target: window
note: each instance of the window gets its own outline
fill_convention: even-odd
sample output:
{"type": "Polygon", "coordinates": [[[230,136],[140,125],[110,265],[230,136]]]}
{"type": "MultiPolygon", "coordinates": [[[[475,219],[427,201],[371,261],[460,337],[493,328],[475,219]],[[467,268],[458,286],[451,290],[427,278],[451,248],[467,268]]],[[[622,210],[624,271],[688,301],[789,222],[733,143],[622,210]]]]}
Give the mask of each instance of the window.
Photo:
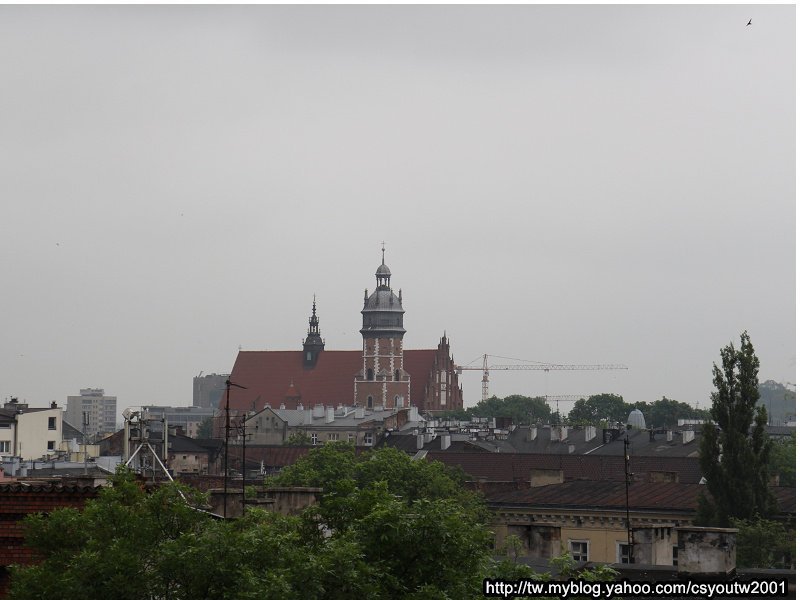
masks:
{"type": "Polygon", "coordinates": [[[629,564],[633,563],[632,550],[631,546],[629,544],[617,543],[617,562],[623,564],[629,564]]]}
{"type": "Polygon", "coordinates": [[[5,440],[7,441],[0,441],[0,454],[5,454],[10,453],[10,441],[5,440]]]}
{"type": "Polygon", "coordinates": [[[55,430],[56,428],[56,417],[48,417],[48,430],[55,430]]]}
{"type": "Polygon", "coordinates": [[[348,433],[348,435],[347,439],[348,443],[353,443],[354,439],[354,434],[352,433],[348,433]]]}
{"type": "Polygon", "coordinates": [[[584,562],[588,561],[588,541],[570,541],[570,553],[572,557],[575,561],[584,562]]]}
{"type": "Polygon", "coordinates": [[[316,431],[315,433],[314,431],[312,434],[311,432],[311,444],[313,445],[317,445],[318,440],[316,431]]]}
{"type": "Polygon", "coordinates": [[[396,369],[395,371],[395,375],[394,377],[395,381],[400,381],[400,373],[399,369],[396,369]]]}
{"type": "Polygon", "coordinates": [[[367,379],[371,381],[374,380],[374,373],[373,369],[369,368],[367,370],[367,379]]]}
{"type": "Polygon", "coordinates": [[[368,432],[364,434],[364,445],[369,446],[373,445],[373,436],[372,432],[368,432]]]}
{"type": "Polygon", "coordinates": [[[678,566],[678,546],[676,545],[672,547],[672,562],[673,566],[678,566]]]}
{"type": "Polygon", "coordinates": [[[370,394],[367,399],[367,408],[372,409],[373,407],[373,398],[370,394]]]}
{"type": "Polygon", "coordinates": [[[339,434],[337,433],[329,433],[328,436],[328,441],[337,441],[339,438],[339,434]]]}
{"type": "Polygon", "coordinates": [[[47,444],[47,449],[48,451],[52,451],[55,450],[55,441],[48,441],[47,444]]]}
{"type": "Polygon", "coordinates": [[[398,408],[402,407],[402,401],[401,396],[397,395],[396,395],[394,399],[395,403],[395,407],[398,408]]]}

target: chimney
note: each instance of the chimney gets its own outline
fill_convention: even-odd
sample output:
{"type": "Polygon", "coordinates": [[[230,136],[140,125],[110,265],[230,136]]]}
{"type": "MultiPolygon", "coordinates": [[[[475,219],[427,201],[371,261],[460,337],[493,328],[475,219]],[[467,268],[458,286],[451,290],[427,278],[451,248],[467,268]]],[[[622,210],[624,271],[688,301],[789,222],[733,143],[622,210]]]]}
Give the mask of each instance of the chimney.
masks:
{"type": "Polygon", "coordinates": [[[568,447],[568,454],[573,454],[575,450],[575,445],[573,444],[569,444],[568,447]]]}
{"type": "Polygon", "coordinates": [[[281,410],[285,410],[286,409],[286,405],[283,403],[282,402],[279,406],[280,411],[281,410]]]}
{"type": "Polygon", "coordinates": [[[365,415],[365,410],[363,407],[359,406],[355,408],[355,418],[358,419],[363,419],[365,415]]]}
{"type": "Polygon", "coordinates": [[[434,436],[432,432],[428,430],[426,430],[424,434],[424,439],[425,443],[428,443],[434,439],[434,436]]]}
{"type": "Polygon", "coordinates": [[[673,431],[671,430],[667,430],[666,433],[666,439],[668,442],[672,442],[673,440],[673,431]]]}
{"type": "Polygon", "coordinates": [[[409,421],[418,421],[419,417],[418,410],[416,406],[411,406],[409,410],[409,421]]]}
{"type": "Polygon", "coordinates": [[[562,442],[567,439],[568,431],[568,426],[551,426],[551,441],[557,441],[562,442]]]}
{"type": "Polygon", "coordinates": [[[325,413],[325,407],[321,404],[316,404],[313,409],[313,417],[316,418],[320,418],[324,417],[325,413]]]}
{"type": "Polygon", "coordinates": [[[312,422],[312,418],[313,416],[311,408],[303,411],[303,423],[306,425],[310,425],[312,422]]]}
{"type": "Polygon", "coordinates": [[[677,554],[677,570],[680,575],[687,578],[697,574],[720,576],[728,576],[735,570],[736,560],[736,529],[686,526],[677,528],[678,547],[677,554]]]}
{"type": "Polygon", "coordinates": [[[535,441],[537,437],[538,430],[536,426],[531,425],[529,429],[528,441],[535,441]]]}
{"type": "Polygon", "coordinates": [[[332,407],[328,407],[326,408],[325,417],[325,422],[326,424],[333,423],[334,421],[334,408],[332,407]]]}
{"type": "Polygon", "coordinates": [[[59,408],[56,402],[54,400],[51,404],[50,408],[53,409],[59,408]]]}
{"type": "Polygon", "coordinates": [[[694,440],[695,436],[695,432],[692,430],[683,430],[682,432],[681,430],[682,440],[682,444],[686,444],[694,440]]]}
{"type": "Polygon", "coordinates": [[[424,444],[424,436],[421,434],[417,434],[416,437],[416,449],[419,450],[423,448],[424,444]]]}
{"type": "Polygon", "coordinates": [[[441,450],[447,450],[450,446],[451,442],[451,438],[449,433],[447,434],[443,434],[441,437],[441,450]]]}
{"type": "Polygon", "coordinates": [[[297,406],[297,410],[303,411],[304,409],[304,407],[302,403],[298,403],[297,406]]]}
{"type": "Polygon", "coordinates": [[[588,442],[593,440],[596,436],[596,429],[594,426],[590,425],[585,427],[585,441],[588,442]]]}

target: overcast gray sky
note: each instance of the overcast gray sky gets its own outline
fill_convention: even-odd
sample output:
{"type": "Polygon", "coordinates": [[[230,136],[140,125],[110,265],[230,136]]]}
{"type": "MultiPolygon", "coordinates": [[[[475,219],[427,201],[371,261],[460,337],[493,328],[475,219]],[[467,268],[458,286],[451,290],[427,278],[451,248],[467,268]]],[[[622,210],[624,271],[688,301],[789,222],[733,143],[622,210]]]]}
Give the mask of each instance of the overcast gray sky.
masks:
{"type": "MultiPolygon", "coordinates": [[[[489,392],[502,396],[615,392],[630,402],[667,397],[708,406],[712,367],[721,347],[748,329],[761,361],[761,378],[795,382],[795,6],[141,6],[0,6],[0,273],[1,278],[0,393],[41,405],[95,386],[119,397],[119,408],[147,403],[191,405],[192,377],[201,372],[229,372],[239,349],[300,349],[315,292],[326,349],[359,349],[363,289],[373,287],[383,239],[394,288],[403,288],[408,348],[433,348],[445,329],[457,362],[466,365],[483,354],[558,363],[625,363],[628,372],[492,372],[489,392]]],[[[462,376],[467,406],[480,400],[480,372],[462,376]]]]}

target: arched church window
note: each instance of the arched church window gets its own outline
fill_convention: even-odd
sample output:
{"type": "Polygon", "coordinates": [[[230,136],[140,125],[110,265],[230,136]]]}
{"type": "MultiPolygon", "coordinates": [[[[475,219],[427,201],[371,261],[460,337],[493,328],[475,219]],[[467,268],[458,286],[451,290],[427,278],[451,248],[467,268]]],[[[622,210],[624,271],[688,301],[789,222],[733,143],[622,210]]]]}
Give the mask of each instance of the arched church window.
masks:
{"type": "Polygon", "coordinates": [[[395,408],[399,408],[402,407],[402,399],[400,395],[396,395],[394,399],[395,401],[395,408]]]}
{"type": "Polygon", "coordinates": [[[373,409],[373,398],[371,395],[367,397],[367,408],[371,409],[372,407],[373,409]]]}
{"type": "Polygon", "coordinates": [[[374,372],[372,368],[368,368],[367,371],[367,379],[371,381],[374,380],[374,372]]]}
{"type": "Polygon", "coordinates": [[[399,369],[396,369],[395,371],[395,375],[394,377],[395,381],[400,381],[400,373],[399,369]]]}

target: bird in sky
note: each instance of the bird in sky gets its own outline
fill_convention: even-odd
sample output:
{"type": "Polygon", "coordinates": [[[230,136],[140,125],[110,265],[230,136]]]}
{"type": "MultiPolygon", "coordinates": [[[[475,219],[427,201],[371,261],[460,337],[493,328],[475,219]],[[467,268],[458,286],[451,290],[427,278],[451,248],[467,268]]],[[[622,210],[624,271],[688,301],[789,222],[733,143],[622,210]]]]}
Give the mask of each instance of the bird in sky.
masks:
{"type": "Polygon", "coordinates": [[[750,19],[746,25],[746,26],[750,26],[752,23],[752,19],[750,19]]]}

